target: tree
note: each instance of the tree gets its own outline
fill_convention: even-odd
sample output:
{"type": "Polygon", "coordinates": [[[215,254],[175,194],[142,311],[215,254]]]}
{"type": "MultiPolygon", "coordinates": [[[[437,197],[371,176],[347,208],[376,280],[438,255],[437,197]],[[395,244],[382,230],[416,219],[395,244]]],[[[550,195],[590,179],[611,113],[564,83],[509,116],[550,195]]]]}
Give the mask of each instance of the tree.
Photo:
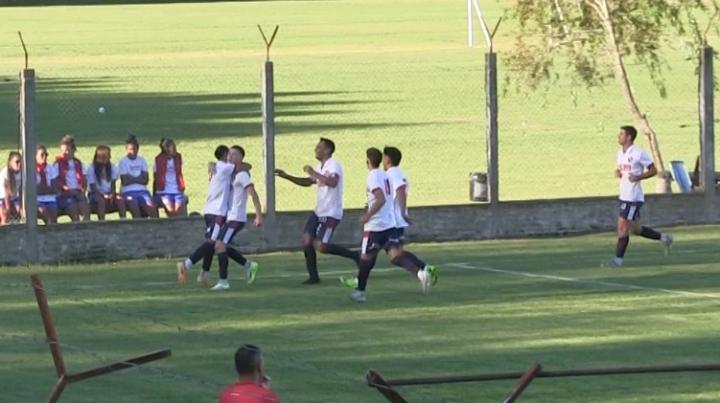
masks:
{"type": "Polygon", "coordinates": [[[665,63],[660,54],[663,37],[671,30],[678,35],[687,36],[696,48],[700,47],[696,17],[719,11],[717,0],[706,1],[700,0],[515,0],[513,7],[507,12],[520,23],[515,37],[516,45],[508,59],[513,71],[520,75],[521,82],[534,89],[543,82],[554,81],[559,78],[557,61],[565,61],[570,72],[589,88],[603,83],[611,75],[619,85],[628,108],[641,132],[647,136],[655,165],[659,172],[658,191],[670,192],[669,179],[659,147],[657,135],[636,100],[625,65],[625,58],[632,56],[646,67],[654,84],[662,97],[666,96],[663,74],[665,63]]]}

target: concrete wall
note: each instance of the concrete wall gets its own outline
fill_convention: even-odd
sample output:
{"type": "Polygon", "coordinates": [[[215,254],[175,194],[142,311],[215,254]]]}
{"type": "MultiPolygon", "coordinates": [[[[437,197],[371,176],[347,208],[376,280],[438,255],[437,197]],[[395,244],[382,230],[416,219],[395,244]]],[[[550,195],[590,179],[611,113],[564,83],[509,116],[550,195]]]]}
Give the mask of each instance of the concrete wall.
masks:
{"type": "MultiPolygon", "coordinates": [[[[555,200],[503,202],[494,207],[482,204],[415,208],[411,210],[413,225],[408,235],[411,241],[444,241],[569,234],[613,230],[616,219],[617,202],[615,198],[580,198],[555,200]]],[[[179,219],[77,223],[37,227],[40,263],[104,261],[150,257],[172,257],[188,255],[203,239],[204,227],[203,220],[198,217],[179,219]]],[[[707,224],[720,222],[720,200],[711,200],[700,194],[650,195],[642,212],[643,222],[655,226],[669,226],[687,224],[707,224]]],[[[275,225],[268,223],[261,229],[249,228],[237,236],[236,242],[246,253],[297,249],[308,212],[278,213],[275,225]]],[[[19,225],[0,228],[0,265],[17,265],[25,263],[25,227],[19,225]]],[[[362,233],[358,210],[350,210],[346,215],[333,241],[353,246],[360,244],[362,233]]]]}

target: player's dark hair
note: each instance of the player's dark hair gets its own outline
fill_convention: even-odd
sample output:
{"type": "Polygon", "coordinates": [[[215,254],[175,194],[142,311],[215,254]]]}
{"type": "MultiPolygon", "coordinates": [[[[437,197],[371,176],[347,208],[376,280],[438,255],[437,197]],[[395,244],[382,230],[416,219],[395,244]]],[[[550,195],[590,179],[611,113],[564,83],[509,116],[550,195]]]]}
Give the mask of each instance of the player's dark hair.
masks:
{"type": "Polygon", "coordinates": [[[399,166],[402,159],[402,154],[400,150],[398,148],[390,146],[386,146],[383,150],[383,154],[389,158],[393,166],[399,166]]]}
{"type": "Polygon", "coordinates": [[[174,140],[170,138],[162,138],[160,141],[159,145],[161,153],[162,154],[166,153],[165,152],[165,148],[169,147],[176,144],[175,143],[174,140]]]}
{"type": "Polygon", "coordinates": [[[326,147],[330,150],[330,154],[332,155],[335,151],[335,143],[331,140],[327,138],[321,137],[320,140],[320,142],[324,143],[326,147]]]}
{"type": "Polygon", "coordinates": [[[215,150],[214,155],[216,159],[220,161],[224,161],[229,151],[228,147],[224,145],[219,145],[215,150]]]}
{"type": "MultiPolygon", "coordinates": [[[[19,158],[22,164],[22,156],[20,152],[15,151],[11,151],[9,154],[7,162],[8,166],[8,172],[12,171],[9,168],[11,160],[15,158],[19,158]]],[[[18,189],[16,188],[17,184],[15,179],[15,175],[14,174],[12,175],[8,175],[8,179],[10,186],[10,187],[13,192],[13,193],[18,189]]]]}
{"type": "Polygon", "coordinates": [[[382,154],[379,149],[372,147],[367,149],[366,154],[368,160],[373,168],[377,168],[380,166],[382,159],[382,154]]]}
{"type": "Polygon", "coordinates": [[[43,151],[43,152],[47,157],[48,152],[46,146],[42,144],[41,144],[36,147],[36,151],[43,151]]]}
{"type": "Polygon", "coordinates": [[[63,136],[60,141],[60,145],[65,145],[69,147],[75,152],[77,148],[75,144],[75,140],[73,136],[68,134],[63,136]]]}
{"type": "Polygon", "coordinates": [[[241,376],[254,374],[258,364],[262,358],[262,353],[259,347],[250,344],[246,344],[237,349],[234,356],[236,372],[241,376]]]}
{"type": "Polygon", "coordinates": [[[98,188],[99,188],[102,176],[103,171],[105,172],[106,178],[108,182],[112,182],[112,168],[110,160],[111,156],[111,150],[109,146],[103,145],[97,145],[93,158],[93,163],[92,163],[98,188]],[[106,152],[108,156],[108,161],[104,164],[100,164],[97,160],[99,152],[106,152]]]}
{"type": "Polygon", "coordinates": [[[234,145],[230,148],[233,149],[234,149],[241,153],[241,154],[244,159],[245,155],[245,151],[244,148],[238,145],[234,145]]]}
{"type": "Polygon", "coordinates": [[[135,146],[138,151],[139,151],[139,144],[138,140],[136,136],[132,134],[131,134],[126,138],[125,143],[126,146],[131,144],[135,146]]]}
{"type": "Polygon", "coordinates": [[[621,126],[621,130],[622,130],[632,138],[630,139],[634,142],[637,136],[637,131],[635,127],[627,125],[628,126],[621,126]]]}

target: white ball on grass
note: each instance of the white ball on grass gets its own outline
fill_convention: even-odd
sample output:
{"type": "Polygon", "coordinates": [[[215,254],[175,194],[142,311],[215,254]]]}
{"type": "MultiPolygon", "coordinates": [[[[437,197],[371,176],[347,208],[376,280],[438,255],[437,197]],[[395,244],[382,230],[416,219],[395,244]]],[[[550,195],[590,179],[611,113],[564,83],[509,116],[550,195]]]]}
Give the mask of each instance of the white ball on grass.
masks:
{"type": "Polygon", "coordinates": [[[106,112],[106,108],[104,106],[100,106],[98,109],[98,111],[100,114],[104,114],[106,112]]]}

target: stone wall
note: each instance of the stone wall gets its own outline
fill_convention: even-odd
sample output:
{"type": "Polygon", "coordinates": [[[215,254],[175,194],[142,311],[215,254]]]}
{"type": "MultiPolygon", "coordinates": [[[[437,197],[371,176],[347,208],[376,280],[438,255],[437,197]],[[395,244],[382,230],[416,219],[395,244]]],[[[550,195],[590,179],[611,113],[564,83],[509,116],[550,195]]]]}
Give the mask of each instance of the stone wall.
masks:
{"type": "MultiPolygon", "coordinates": [[[[572,234],[613,230],[616,219],[617,200],[613,198],[579,198],[534,201],[502,202],[495,206],[480,204],[413,208],[410,213],[413,223],[408,235],[412,242],[488,239],[490,238],[572,234]]],[[[203,240],[204,224],[200,216],[178,219],[96,222],[38,226],[37,231],[40,263],[53,263],[107,261],[152,257],[174,257],[187,255],[203,240]]],[[[642,211],[642,221],[654,226],[669,226],[687,224],[707,224],[720,222],[720,200],[707,199],[703,194],[651,195],[642,211]]],[[[262,228],[248,228],[236,237],[236,243],[247,253],[297,249],[308,212],[303,212],[277,213],[275,224],[269,222],[262,228]]],[[[24,225],[0,227],[0,265],[17,265],[26,263],[26,234],[24,225]]],[[[350,210],[346,215],[334,238],[335,242],[353,246],[361,244],[362,227],[359,221],[360,210],[350,210]]]]}

